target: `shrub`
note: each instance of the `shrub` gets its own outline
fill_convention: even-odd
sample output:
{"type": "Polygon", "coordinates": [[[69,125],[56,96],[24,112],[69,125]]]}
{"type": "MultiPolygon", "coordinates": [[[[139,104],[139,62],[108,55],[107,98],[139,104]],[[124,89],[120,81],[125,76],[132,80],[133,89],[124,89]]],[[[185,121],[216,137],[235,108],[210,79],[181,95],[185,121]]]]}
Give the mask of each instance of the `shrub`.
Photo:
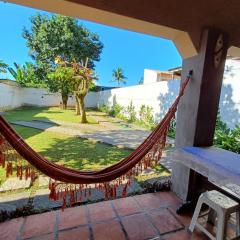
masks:
{"type": "Polygon", "coordinates": [[[221,118],[219,112],[218,114],[216,124],[214,139],[214,145],[217,147],[225,149],[233,152],[240,153],[240,126],[236,126],[235,128],[231,130],[231,129],[227,127],[226,123],[223,122],[221,118]]]}
{"type": "Polygon", "coordinates": [[[140,123],[144,123],[142,124],[147,125],[153,127],[155,126],[155,124],[153,114],[153,108],[149,106],[143,105],[141,105],[139,112],[139,119],[140,123]]]}
{"type": "Polygon", "coordinates": [[[107,113],[109,113],[110,109],[111,108],[107,105],[105,104],[103,104],[98,107],[99,111],[107,113]]]}
{"type": "Polygon", "coordinates": [[[128,121],[131,122],[135,122],[137,119],[136,114],[137,116],[136,110],[135,112],[135,108],[132,102],[132,100],[129,105],[130,106],[127,106],[126,110],[128,117],[128,121]]]}
{"type": "Polygon", "coordinates": [[[115,117],[119,116],[123,108],[120,104],[116,103],[112,106],[112,107],[109,112],[109,115],[115,117]]]}
{"type": "Polygon", "coordinates": [[[175,138],[176,136],[176,119],[174,119],[176,118],[172,119],[169,126],[168,133],[167,135],[172,138],[175,138]]]}
{"type": "MultiPolygon", "coordinates": [[[[213,145],[220,148],[228,150],[233,152],[240,153],[240,126],[237,126],[233,129],[228,128],[227,123],[223,122],[221,118],[220,113],[218,113],[216,123],[213,145]]],[[[175,138],[176,134],[176,121],[177,120],[173,119],[170,124],[170,127],[168,132],[168,136],[174,138],[175,138]]]]}

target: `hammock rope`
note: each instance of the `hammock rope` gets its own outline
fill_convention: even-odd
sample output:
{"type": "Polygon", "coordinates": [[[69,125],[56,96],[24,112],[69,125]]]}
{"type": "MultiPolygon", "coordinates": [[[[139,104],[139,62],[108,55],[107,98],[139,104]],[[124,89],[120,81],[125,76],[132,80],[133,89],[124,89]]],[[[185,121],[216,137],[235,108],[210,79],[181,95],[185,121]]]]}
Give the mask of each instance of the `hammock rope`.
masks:
{"type": "Polygon", "coordinates": [[[0,165],[6,170],[6,177],[11,176],[15,170],[17,175],[21,180],[23,177],[32,179],[33,182],[36,178],[39,171],[50,178],[49,189],[50,187],[50,193],[49,197],[54,200],[63,199],[63,208],[66,207],[67,199],[71,205],[77,202],[81,202],[85,198],[91,196],[91,189],[93,186],[103,191],[106,198],[111,198],[116,197],[117,191],[122,190],[122,196],[127,196],[127,190],[132,181],[134,176],[136,176],[146,169],[154,166],[159,163],[166,142],[167,134],[171,120],[175,117],[178,104],[192,75],[190,70],[189,75],[181,85],[179,94],[165,116],[157,126],[143,142],[127,157],[115,164],[98,171],[79,171],[56,164],[46,159],[36,152],[25,142],[2,116],[0,116],[0,165]]]}

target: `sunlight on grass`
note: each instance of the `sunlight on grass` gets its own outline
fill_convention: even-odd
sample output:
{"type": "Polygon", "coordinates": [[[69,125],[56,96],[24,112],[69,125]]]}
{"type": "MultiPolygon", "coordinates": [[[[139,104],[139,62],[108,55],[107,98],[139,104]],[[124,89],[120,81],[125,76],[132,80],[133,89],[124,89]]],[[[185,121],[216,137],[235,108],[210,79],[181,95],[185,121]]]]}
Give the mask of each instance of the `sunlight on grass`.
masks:
{"type": "MultiPolygon", "coordinates": [[[[39,108],[35,107],[24,107],[13,110],[7,112],[6,117],[11,122],[20,120],[29,121],[40,119],[51,120],[56,120],[69,122],[78,123],[80,122],[80,117],[75,114],[75,110],[71,109],[63,110],[57,107],[48,107],[50,108],[44,107],[39,108]]],[[[90,124],[91,123],[95,124],[97,123],[92,117],[87,114],[87,118],[90,124]]]]}
{"type": "Polygon", "coordinates": [[[23,137],[30,146],[35,150],[51,161],[57,162],[71,168],[80,169],[99,169],[113,164],[117,162],[129,154],[130,154],[130,150],[125,150],[110,146],[105,144],[95,143],[85,139],[69,137],[65,135],[60,134],[51,132],[45,132],[40,130],[19,126],[15,126],[15,128],[19,134],[23,137]]]}

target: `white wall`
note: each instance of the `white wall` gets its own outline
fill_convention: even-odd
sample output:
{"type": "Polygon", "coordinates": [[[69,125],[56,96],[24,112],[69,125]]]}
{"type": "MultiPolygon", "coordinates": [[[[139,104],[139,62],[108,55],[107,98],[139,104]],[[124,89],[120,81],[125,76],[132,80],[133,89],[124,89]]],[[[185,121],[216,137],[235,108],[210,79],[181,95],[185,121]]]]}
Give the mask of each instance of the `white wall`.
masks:
{"type": "Polygon", "coordinates": [[[171,81],[165,81],[128,87],[120,88],[98,92],[98,105],[106,104],[112,106],[115,102],[126,108],[132,100],[132,102],[137,112],[140,110],[141,105],[145,104],[153,108],[154,117],[157,121],[163,117],[167,110],[171,105],[178,93],[179,86],[181,81],[175,80],[171,81]]]}
{"type": "MultiPolygon", "coordinates": [[[[61,94],[57,93],[50,93],[47,89],[35,88],[22,88],[16,85],[9,85],[4,83],[0,83],[0,111],[12,109],[22,106],[38,106],[42,107],[55,106],[59,106],[61,101],[61,94]]],[[[85,101],[86,107],[96,107],[97,103],[96,92],[91,92],[86,96],[85,101]]],[[[75,106],[75,100],[74,96],[70,96],[68,100],[68,106],[75,106]]]]}
{"type": "Polygon", "coordinates": [[[235,60],[227,60],[226,62],[226,66],[224,76],[222,89],[220,101],[219,106],[221,115],[223,120],[232,128],[237,124],[239,124],[240,126],[240,62],[235,60]]]}
{"type": "MultiPolygon", "coordinates": [[[[143,104],[153,107],[154,114],[155,120],[160,120],[165,114],[168,109],[171,105],[178,93],[179,89],[179,80],[168,80],[170,81],[165,81],[145,84],[136,86],[120,88],[109,90],[103,91],[98,93],[99,105],[104,104],[112,105],[115,101],[116,102],[125,107],[129,105],[132,99],[133,104],[138,112],[140,107],[143,104]]],[[[240,125],[240,61],[232,60],[226,60],[226,69],[224,75],[219,106],[221,116],[223,120],[230,128],[234,128],[236,124],[240,125]]],[[[148,78],[152,77],[153,78],[155,77],[154,72],[155,71],[147,70],[146,75],[148,78]]]]}
{"type": "Polygon", "coordinates": [[[6,110],[19,107],[22,105],[22,100],[21,89],[17,86],[11,86],[6,84],[0,83],[0,111],[6,110]]]}

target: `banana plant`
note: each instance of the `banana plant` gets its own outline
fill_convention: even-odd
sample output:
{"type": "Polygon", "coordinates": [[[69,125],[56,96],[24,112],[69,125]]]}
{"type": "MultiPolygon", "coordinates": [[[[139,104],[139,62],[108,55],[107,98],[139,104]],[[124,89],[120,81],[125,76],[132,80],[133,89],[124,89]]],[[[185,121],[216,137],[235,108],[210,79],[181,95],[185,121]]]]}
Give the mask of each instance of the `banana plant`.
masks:
{"type": "Polygon", "coordinates": [[[8,70],[13,77],[19,84],[24,85],[26,84],[26,79],[28,76],[28,72],[30,71],[28,71],[31,67],[32,66],[31,63],[26,63],[22,66],[21,66],[18,64],[14,62],[14,67],[16,68],[8,67],[8,70]]]}
{"type": "Polygon", "coordinates": [[[0,61],[0,73],[5,73],[8,71],[6,70],[8,67],[8,65],[1,60],[0,61]]]}

